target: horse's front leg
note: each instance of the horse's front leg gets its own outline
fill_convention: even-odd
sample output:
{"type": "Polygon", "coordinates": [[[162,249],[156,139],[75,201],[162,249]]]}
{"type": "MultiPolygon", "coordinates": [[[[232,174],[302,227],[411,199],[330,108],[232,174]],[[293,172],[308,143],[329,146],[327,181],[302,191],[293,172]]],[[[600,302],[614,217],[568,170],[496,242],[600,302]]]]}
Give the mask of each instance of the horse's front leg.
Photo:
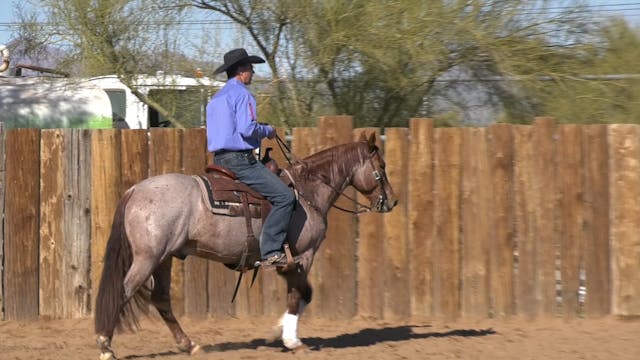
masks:
{"type": "Polygon", "coordinates": [[[312,290],[310,284],[308,283],[306,271],[301,269],[298,272],[294,270],[284,274],[287,281],[287,287],[288,291],[287,298],[287,311],[281,317],[275,329],[275,338],[282,338],[284,345],[289,349],[294,350],[303,346],[302,342],[298,337],[298,322],[307,304],[311,303],[312,290]]]}

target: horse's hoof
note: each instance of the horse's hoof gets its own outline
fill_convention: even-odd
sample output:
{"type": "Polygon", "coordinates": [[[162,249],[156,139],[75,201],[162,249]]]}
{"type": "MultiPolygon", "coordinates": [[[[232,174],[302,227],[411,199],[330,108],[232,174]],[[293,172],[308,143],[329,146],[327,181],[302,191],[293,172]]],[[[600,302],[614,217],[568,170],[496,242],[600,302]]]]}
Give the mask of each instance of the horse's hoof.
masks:
{"type": "Polygon", "coordinates": [[[299,348],[307,347],[301,342],[301,340],[297,338],[296,338],[292,339],[283,339],[283,343],[286,348],[295,352],[302,349],[299,348]]]}
{"type": "Polygon", "coordinates": [[[193,345],[191,349],[190,354],[192,356],[199,352],[200,351],[202,347],[200,345],[194,344],[193,345]]]}
{"type": "Polygon", "coordinates": [[[99,357],[99,360],[117,360],[113,352],[109,351],[107,352],[102,352],[99,357]]]}
{"type": "Polygon", "coordinates": [[[197,353],[201,348],[201,346],[192,341],[188,342],[190,343],[184,344],[179,344],[178,346],[179,350],[183,352],[187,352],[191,355],[193,355],[197,353]]]}

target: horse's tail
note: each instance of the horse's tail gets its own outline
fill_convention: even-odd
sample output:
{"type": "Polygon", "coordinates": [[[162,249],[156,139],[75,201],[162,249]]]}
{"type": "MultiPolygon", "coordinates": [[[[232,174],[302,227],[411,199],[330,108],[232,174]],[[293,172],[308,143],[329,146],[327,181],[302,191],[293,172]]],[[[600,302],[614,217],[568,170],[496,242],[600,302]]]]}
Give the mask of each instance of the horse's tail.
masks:
{"type": "MultiPolygon", "coordinates": [[[[110,236],[106,248],[103,264],[103,269],[96,301],[94,317],[96,334],[112,336],[115,329],[121,330],[123,326],[131,330],[138,327],[138,320],[132,302],[125,298],[124,281],[126,275],[131,266],[133,258],[131,248],[125,227],[125,209],[134,190],[130,188],[121,199],[115,212],[110,236]]],[[[149,300],[149,289],[144,287],[134,293],[132,299],[136,306],[144,311],[149,300]]]]}

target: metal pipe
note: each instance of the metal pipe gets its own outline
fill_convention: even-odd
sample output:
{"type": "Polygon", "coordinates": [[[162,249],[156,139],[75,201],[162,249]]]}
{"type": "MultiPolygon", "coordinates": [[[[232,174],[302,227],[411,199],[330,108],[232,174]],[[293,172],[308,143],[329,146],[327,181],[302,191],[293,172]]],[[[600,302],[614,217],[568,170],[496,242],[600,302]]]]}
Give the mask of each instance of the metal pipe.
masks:
{"type": "Polygon", "coordinates": [[[0,45],[0,54],[2,57],[2,65],[0,65],[0,72],[4,72],[5,71],[9,68],[10,60],[10,56],[9,49],[4,45],[0,45]]]}

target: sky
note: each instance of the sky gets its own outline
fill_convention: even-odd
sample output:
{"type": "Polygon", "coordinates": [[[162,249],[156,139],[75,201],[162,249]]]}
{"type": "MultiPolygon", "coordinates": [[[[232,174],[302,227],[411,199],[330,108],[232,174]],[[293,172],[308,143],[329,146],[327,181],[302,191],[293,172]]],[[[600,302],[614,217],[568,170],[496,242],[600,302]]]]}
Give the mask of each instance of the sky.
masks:
{"type": "MultiPolygon", "coordinates": [[[[640,24],[640,0],[587,0],[586,2],[595,10],[597,10],[604,15],[621,15],[627,18],[629,22],[636,24],[640,24]]],[[[14,12],[14,5],[15,0],[0,0],[0,45],[8,43],[11,37],[12,31],[15,30],[15,23],[18,21],[14,12]]]]}

